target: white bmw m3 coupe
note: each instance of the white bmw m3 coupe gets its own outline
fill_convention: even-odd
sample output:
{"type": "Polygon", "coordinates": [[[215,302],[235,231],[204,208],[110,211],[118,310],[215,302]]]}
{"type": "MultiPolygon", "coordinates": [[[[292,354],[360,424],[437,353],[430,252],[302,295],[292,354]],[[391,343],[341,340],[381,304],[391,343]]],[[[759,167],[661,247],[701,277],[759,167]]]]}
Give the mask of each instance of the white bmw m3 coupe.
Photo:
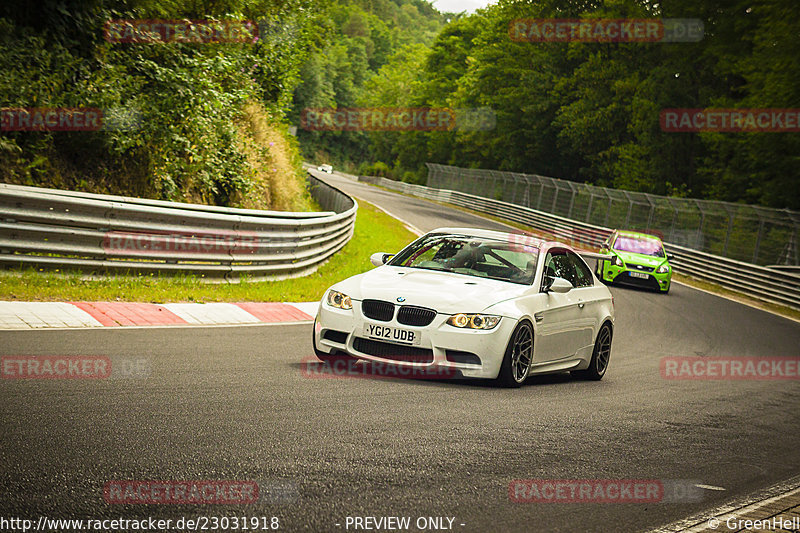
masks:
{"type": "Polygon", "coordinates": [[[576,377],[599,381],[608,369],[614,325],[613,297],[606,286],[599,282],[585,261],[569,246],[512,233],[460,228],[441,228],[422,236],[396,254],[376,253],[370,259],[379,268],[345,279],[325,291],[314,324],[313,343],[316,356],[324,362],[353,358],[412,369],[445,370],[460,377],[494,379],[503,386],[519,387],[529,375],[570,371],[576,377]]]}

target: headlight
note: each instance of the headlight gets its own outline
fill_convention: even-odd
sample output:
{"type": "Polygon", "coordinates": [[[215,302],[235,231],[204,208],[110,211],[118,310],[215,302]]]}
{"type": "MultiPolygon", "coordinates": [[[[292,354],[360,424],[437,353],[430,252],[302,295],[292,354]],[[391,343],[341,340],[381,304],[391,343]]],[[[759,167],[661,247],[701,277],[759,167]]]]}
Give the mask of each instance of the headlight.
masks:
{"type": "Polygon", "coordinates": [[[447,324],[460,328],[478,329],[487,330],[494,328],[499,322],[501,317],[497,316],[480,314],[465,314],[461,313],[452,316],[447,320],[447,324]]]}
{"type": "Polygon", "coordinates": [[[666,263],[665,263],[658,267],[658,269],[656,271],[657,273],[662,274],[669,272],[669,265],[666,263]]]}
{"type": "Polygon", "coordinates": [[[328,304],[333,307],[342,309],[347,310],[352,309],[352,302],[350,297],[340,292],[333,290],[329,290],[326,300],[328,304]]]}
{"type": "Polygon", "coordinates": [[[624,267],[624,263],[620,257],[621,256],[615,255],[614,257],[613,264],[620,267],[624,267]]]}

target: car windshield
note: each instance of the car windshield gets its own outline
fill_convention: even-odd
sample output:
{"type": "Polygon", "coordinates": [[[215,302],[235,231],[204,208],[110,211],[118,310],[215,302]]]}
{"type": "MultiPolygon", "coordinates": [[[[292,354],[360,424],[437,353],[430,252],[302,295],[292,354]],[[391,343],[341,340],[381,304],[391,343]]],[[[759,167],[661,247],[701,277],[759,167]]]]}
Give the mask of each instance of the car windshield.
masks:
{"type": "Polygon", "coordinates": [[[664,253],[662,245],[660,241],[656,239],[650,238],[634,237],[620,236],[614,241],[613,249],[617,251],[628,252],[658,257],[664,257],[664,253]]]}
{"type": "Polygon", "coordinates": [[[532,284],[535,273],[539,249],[534,246],[522,245],[509,241],[497,240],[461,235],[451,235],[435,234],[425,236],[405,248],[387,264],[394,266],[449,272],[483,278],[487,278],[527,285],[532,284]]]}

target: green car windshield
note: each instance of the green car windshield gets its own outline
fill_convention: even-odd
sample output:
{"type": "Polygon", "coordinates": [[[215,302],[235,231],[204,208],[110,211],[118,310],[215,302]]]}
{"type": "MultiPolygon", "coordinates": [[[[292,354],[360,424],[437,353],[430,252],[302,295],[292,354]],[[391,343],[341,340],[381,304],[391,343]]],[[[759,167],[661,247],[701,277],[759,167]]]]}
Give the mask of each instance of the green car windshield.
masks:
{"type": "Polygon", "coordinates": [[[633,253],[657,257],[665,257],[664,251],[661,242],[655,239],[636,237],[620,236],[614,241],[613,249],[617,251],[633,253]]]}
{"type": "Polygon", "coordinates": [[[460,235],[435,234],[426,236],[414,242],[389,261],[388,265],[448,272],[483,278],[489,278],[508,282],[528,285],[532,283],[535,273],[539,249],[534,246],[526,246],[510,242],[460,235]]]}

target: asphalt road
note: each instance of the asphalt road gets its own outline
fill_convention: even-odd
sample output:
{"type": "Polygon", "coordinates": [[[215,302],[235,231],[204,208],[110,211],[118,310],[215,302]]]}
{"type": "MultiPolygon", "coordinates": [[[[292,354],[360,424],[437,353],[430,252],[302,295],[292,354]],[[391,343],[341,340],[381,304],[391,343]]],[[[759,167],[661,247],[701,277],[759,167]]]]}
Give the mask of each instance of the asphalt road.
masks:
{"type": "MultiPolygon", "coordinates": [[[[538,378],[517,391],[468,382],[385,379],[313,379],[303,370],[314,369],[310,324],[240,327],[0,332],[0,355],[99,355],[147,362],[148,377],[102,380],[0,380],[0,517],[115,518],[119,517],[278,516],[285,531],[344,531],[347,516],[410,516],[454,517],[455,531],[640,531],[655,527],[799,474],[800,384],[796,381],[664,381],[658,367],[663,356],[800,356],[800,324],[680,285],[667,296],[614,287],[617,321],[610,368],[602,382],[578,382],[561,376],[538,378]],[[702,501],[646,504],[522,504],[509,502],[508,483],[515,479],[643,479],[686,480],[726,490],[696,489],[702,501]],[[244,506],[116,505],[103,500],[103,485],[110,480],[203,480],[257,480],[262,487],[281,486],[288,491],[280,502],[266,500],[244,506]]],[[[345,181],[343,187],[426,230],[443,225],[498,226],[477,217],[345,181]]]]}

